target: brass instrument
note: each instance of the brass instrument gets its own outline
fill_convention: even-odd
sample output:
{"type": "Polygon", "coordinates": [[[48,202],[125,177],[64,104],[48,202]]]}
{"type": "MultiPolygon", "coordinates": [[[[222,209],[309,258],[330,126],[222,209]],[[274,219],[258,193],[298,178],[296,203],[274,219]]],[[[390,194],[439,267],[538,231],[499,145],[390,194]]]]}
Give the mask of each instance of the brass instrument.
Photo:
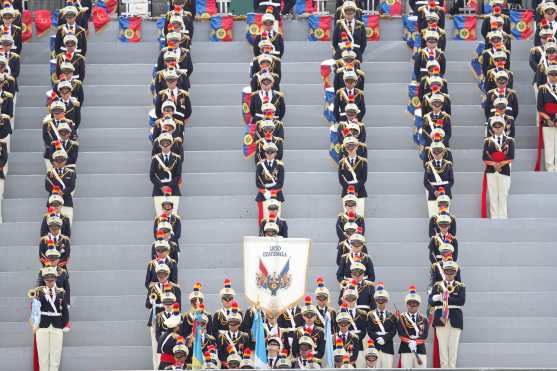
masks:
{"type": "Polygon", "coordinates": [[[33,289],[28,290],[27,295],[27,297],[31,299],[35,299],[38,295],[37,288],[33,288],[33,289]]]}
{"type": "Polygon", "coordinates": [[[151,294],[150,292],[149,298],[151,302],[155,302],[157,300],[158,296],[156,292],[152,292],[151,294]]]}

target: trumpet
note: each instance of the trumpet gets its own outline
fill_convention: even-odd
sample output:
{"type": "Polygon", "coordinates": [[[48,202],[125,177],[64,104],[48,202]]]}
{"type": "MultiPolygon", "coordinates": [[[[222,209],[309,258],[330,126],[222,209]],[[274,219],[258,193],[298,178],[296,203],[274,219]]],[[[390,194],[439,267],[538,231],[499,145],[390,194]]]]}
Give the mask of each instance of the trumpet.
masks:
{"type": "Polygon", "coordinates": [[[30,289],[27,293],[27,297],[31,299],[35,299],[37,296],[38,295],[37,290],[36,288],[32,288],[34,289],[30,289]]]}
{"type": "Polygon", "coordinates": [[[151,294],[150,292],[149,298],[151,302],[156,302],[156,301],[158,297],[157,293],[156,292],[152,292],[151,294]]]}

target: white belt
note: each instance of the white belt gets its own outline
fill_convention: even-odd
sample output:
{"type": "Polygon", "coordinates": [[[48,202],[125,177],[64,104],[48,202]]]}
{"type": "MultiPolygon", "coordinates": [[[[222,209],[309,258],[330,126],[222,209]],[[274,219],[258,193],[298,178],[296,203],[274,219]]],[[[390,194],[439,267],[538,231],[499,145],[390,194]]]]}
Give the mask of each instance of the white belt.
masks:
{"type": "Polygon", "coordinates": [[[276,6],[280,7],[281,4],[279,2],[278,4],[273,2],[274,1],[264,1],[266,2],[262,2],[258,5],[262,6],[263,5],[268,5],[278,7],[276,6]]]}
{"type": "MultiPolygon", "coordinates": [[[[448,309],[462,309],[462,306],[456,305],[450,305],[449,304],[448,309]]],[[[444,307],[442,306],[435,306],[434,309],[436,310],[440,309],[444,309],[444,307]]]]}
{"type": "Polygon", "coordinates": [[[370,309],[370,306],[368,305],[357,305],[357,308],[370,309]]]}
{"type": "Polygon", "coordinates": [[[63,315],[61,313],[51,312],[41,312],[40,314],[43,316],[55,317],[59,317],[63,315]]]}
{"type": "Polygon", "coordinates": [[[442,181],[440,182],[430,182],[431,185],[434,186],[446,185],[450,183],[447,181],[442,181]]]}

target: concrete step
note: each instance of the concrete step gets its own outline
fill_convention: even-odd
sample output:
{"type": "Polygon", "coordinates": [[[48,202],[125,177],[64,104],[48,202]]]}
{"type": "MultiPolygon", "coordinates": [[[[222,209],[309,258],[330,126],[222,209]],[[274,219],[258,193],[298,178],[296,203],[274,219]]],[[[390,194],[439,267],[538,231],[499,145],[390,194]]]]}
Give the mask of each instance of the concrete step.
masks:
{"type": "MultiPolygon", "coordinates": [[[[80,150],[110,152],[142,151],[147,154],[152,148],[152,144],[148,139],[149,131],[145,128],[106,128],[89,129],[84,121],[79,131],[80,150]]],[[[185,132],[184,147],[185,151],[220,150],[237,150],[241,154],[241,143],[243,139],[244,129],[239,125],[232,127],[195,127],[187,128],[185,132]]],[[[372,127],[366,128],[367,137],[366,142],[369,149],[378,150],[415,149],[416,145],[412,138],[413,128],[410,123],[407,127],[372,127]]],[[[326,127],[287,127],[285,129],[285,139],[284,148],[294,150],[311,150],[328,149],[330,145],[330,130],[326,127]]],[[[477,149],[477,158],[480,159],[484,141],[483,137],[485,129],[480,125],[473,127],[456,127],[452,129],[451,148],[456,149],[477,149]]],[[[12,152],[40,152],[44,147],[41,129],[26,129],[17,131],[12,140],[12,152]]],[[[516,147],[522,149],[537,149],[538,131],[533,127],[516,127],[516,147]]]]}
{"type": "MultiPolygon", "coordinates": [[[[99,321],[73,322],[72,331],[65,336],[64,343],[68,346],[144,346],[149,345],[150,340],[146,326],[146,321],[131,321],[99,321]]],[[[515,328],[520,329],[522,338],[526,341],[543,343],[547,341],[549,334],[556,328],[545,325],[555,317],[542,318],[514,317],[501,319],[490,317],[471,317],[467,324],[467,331],[462,331],[461,342],[484,343],[499,342],[509,336],[515,328]]],[[[29,345],[30,338],[27,332],[29,324],[25,323],[1,323],[0,329],[10,336],[2,337],[4,341],[0,340],[0,346],[22,346],[29,345]]]]}
{"type": "MultiPolygon", "coordinates": [[[[555,343],[462,343],[459,350],[459,356],[458,367],[524,367],[528,368],[535,367],[541,367],[552,364],[555,343]],[[537,355],[533,361],[527,358],[533,353],[537,355]]],[[[140,347],[119,346],[111,347],[71,347],[67,346],[62,355],[62,362],[64,369],[78,368],[85,371],[101,369],[110,370],[149,369],[150,361],[150,347],[146,346],[140,347]]],[[[6,367],[6,371],[14,371],[19,370],[24,366],[28,368],[32,368],[32,347],[7,348],[4,352],[0,352],[0,359],[6,367]],[[16,361],[15,355],[22,358],[16,361]]]]}
{"type": "MultiPolygon", "coordinates": [[[[83,221],[94,220],[137,220],[154,213],[152,197],[105,197],[75,198],[75,218],[83,221]]],[[[258,213],[254,203],[253,193],[248,195],[220,196],[200,196],[182,197],[180,203],[180,214],[185,219],[209,219],[215,216],[215,210],[219,210],[219,219],[256,218],[258,213]]],[[[426,217],[427,213],[424,195],[370,195],[366,201],[366,216],[374,218],[426,217]]],[[[341,209],[341,201],[337,195],[290,195],[282,213],[285,218],[307,218],[334,215],[341,209]]],[[[547,195],[510,195],[508,205],[510,218],[551,217],[555,215],[554,210],[557,206],[557,194],[547,195]]],[[[17,222],[30,222],[39,220],[44,213],[45,198],[25,198],[23,199],[7,199],[2,206],[6,221],[17,222]]],[[[479,206],[480,194],[465,195],[455,194],[452,211],[460,217],[477,217],[480,211],[479,206]]]]}
{"type": "MultiPolygon", "coordinates": [[[[141,174],[78,174],[76,197],[99,197],[103,196],[146,197],[151,195],[152,187],[146,170],[141,174]],[[108,191],[105,184],[110,184],[114,187],[108,191]]],[[[183,173],[184,184],[183,195],[237,195],[256,194],[255,177],[242,173],[183,173]]],[[[287,197],[297,194],[331,194],[338,195],[340,190],[336,172],[289,172],[287,167],[284,190],[287,197]]],[[[423,194],[423,172],[379,172],[370,174],[365,187],[375,194],[423,194]]],[[[554,173],[517,172],[512,175],[512,184],[511,193],[516,194],[555,194],[555,189],[550,182],[557,177],[554,173]]],[[[14,175],[7,178],[4,198],[46,197],[44,186],[44,175],[14,175]]],[[[483,173],[456,172],[453,192],[457,195],[480,193],[483,173]]]]}
{"type": "MultiPolygon", "coordinates": [[[[458,218],[459,239],[463,241],[487,243],[496,242],[554,242],[554,218],[516,218],[505,220],[486,220],[474,218],[458,218]]],[[[152,242],[152,221],[77,221],[72,225],[72,243],[77,245],[95,243],[106,244],[148,244],[152,242]]],[[[253,219],[229,219],[225,220],[213,219],[209,220],[187,220],[182,223],[182,243],[210,244],[215,243],[241,243],[243,236],[257,235],[257,222],[253,219]],[[219,230],[218,234],[213,232],[219,230]]],[[[371,242],[427,242],[427,220],[423,218],[400,218],[394,219],[383,218],[379,219],[367,219],[366,239],[371,242]]],[[[289,219],[289,236],[294,237],[304,237],[312,239],[313,243],[333,241],[337,238],[334,229],[335,219],[333,215],[327,218],[289,219]],[[324,230],[323,226],[332,226],[324,230]]],[[[23,222],[0,224],[0,232],[4,238],[0,240],[0,246],[25,245],[35,246],[38,242],[39,222],[23,222]]]]}
{"type": "MultiPolygon", "coordinates": [[[[557,242],[544,242],[506,243],[492,242],[487,246],[490,254],[485,254],[487,244],[460,239],[458,261],[464,267],[490,267],[515,266],[519,260],[522,267],[547,267],[557,254],[554,250],[557,242]],[[528,254],[523,254],[526,249],[528,254]]],[[[102,246],[93,242],[90,244],[72,245],[72,270],[145,269],[151,255],[150,243],[135,245],[110,243],[102,246]],[[127,259],[105,259],[107,255],[114,256],[119,255],[127,259]]],[[[242,246],[230,243],[197,245],[181,243],[182,257],[187,256],[187,264],[205,269],[220,267],[224,269],[242,266],[242,246]],[[207,261],[207,254],[211,254],[213,259],[207,261]]],[[[371,242],[367,244],[368,252],[377,266],[414,266],[418,261],[428,265],[428,241],[407,243],[385,242],[371,242]],[[405,259],[399,257],[404,255],[405,259]]],[[[31,245],[0,247],[0,251],[5,258],[12,263],[1,268],[0,272],[14,272],[22,270],[33,270],[38,268],[36,244],[31,245]]],[[[312,265],[323,266],[332,265],[336,258],[336,241],[312,243],[310,260],[312,265]]],[[[181,266],[186,264],[180,261],[181,266]]]]}
{"type": "MultiPolygon", "coordinates": [[[[124,44],[114,40],[88,43],[87,63],[91,64],[108,63],[151,63],[157,55],[158,43],[154,42],[145,42],[134,44],[124,44]],[[114,49],[118,49],[118,53],[113,53],[114,49]]],[[[241,41],[222,43],[199,42],[194,44],[192,48],[192,55],[195,63],[224,61],[229,62],[251,62],[253,56],[251,45],[242,37],[241,41]]],[[[284,62],[292,62],[311,61],[320,62],[331,57],[331,44],[327,42],[287,41],[285,47],[284,62]]],[[[410,61],[410,51],[400,37],[399,41],[381,41],[368,43],[364,56],[365,61],[410,61]]],[[[462,61],[469,62],[473,57],[477,44],[473,42],[448,42],[445,58],[449,61],[462,61]]],[[[44,43],[33,43],[26,45],[22,61],[26,64],[33,64],[48,63],[49,55],[46,38],[44,43]]],[[[530,41],[513,41],[511,64],[527,61],[531,45],[530,41]]],[[[401,33],[396,36],[397,40],[401,33]]]]}
{"type": "MultiPolygon", "coordinates": [[[[85,88],[87,92],[86,102],[87,106],[106,105],[148,105],[152,101],[149,91],[148,82],[142,84],[98,85],[93,81],[94,85],[85,83],[85,88]],[[120,98],[107,100],[107,96],[120,98]]],[[[242,89],[247,83],[246,77],[246,83],[230,84],[215,83],[211,84],[192,84],[190,95],[192,104],[205,104],[209,101],[216,105],[238,105],[242,89]]],[[[396,104],[403,105],[408,103],[407,83],[365,83],[366,101],[375,104],[396,104]]],[[[306,84],[294,83],[282,83],[281,90],[285,95],[286,104],[293,102],[300,104],[317,105],[323,103],[323,87],[321,83],[306,84]]],[[[19,95],[20,99],[19,107],[39,107],[45,105],[45,92],[51,88],[47,85],[28,85],[20,87],[19,95]]],[[[480,98],[479,90],[474,89],[474,83],[450,83],[450,99],[461,104],[480,104],[480,98]]],[[[525,104],[534,104],[534,95],[529,81],[514,86],[521,101],[525,104]]]]}
{"type": "MultiPolygon", "coordinates": [[[[151,158],[150,153],[144,151],[114,152],[87,152],[82,150],[79,154],[78,165],[80,174],[136,174],[144,171],[151,158]],[[120,161],[104,161],[108,159],[118,158],[120,161]]],[[[241,158],[236,150],[220,151],[185,151],[183,167],[191,172],[245,172],[253,174],[254,168],[253,161],[241,158]]],[[[416,150],[368,150],[368,168],[369,172],[406,171],[413,172],[422,170],[422,163],[417,157],[416,150]]],[[[283,159],[288,166],[289,171],[303,171],[309,168],[315,171],[329,171],[335,169],[335,164],[330,161],[325,161],[329,156],[327,150],[285,150],[283,159]]],[[[10,175],[41,175],[46,170],[41,152],[12,152],[9,157],[10,162],[9,171],[10,175]]],[[[483,171],[483,163],[478,162],[478,150],[453,150],[454,164],[462,171],[483,171]]],[[[513,171],[531,171],[537,155],[536,150],[517,150],[515,154],[516,158],[513,164],[513,171]]]]}
{"type": "MultiPolygon", "coordinates": [[[[86,70],[87,82],[92,82],[97,85],[128,84],[144,84],[151,77],[154,59],[152,63],[138,64],[130,64],[122,71],[122,64],[88,64],[86,70]]],[[[247,82],[249,71],[249,67],[244,62],[228,63],[218,61],[213,63],[195,63],[195,72],[191,77],[191,83],[230,83],[234,84],[247,82]]],[[[391,62],[387,61],[362,62],[362,67],[366,75],[368,82],[389,82],[406,83],[410,79],[408,73],[413,67],[410,61],[391,62]]],[[[314,83],[320,80],[320,62],[287,62],[282,64],[282,83],[314,83]]],[[[18,80],[21,85],[42,84],[46,85],[50,83],[49,67],[45,63],[39,64],[26,64],[18,80]]],[[[475,81],[467,61],[448,61],[446,76],[450,84],[475,81]]],[[[533,73],[528,64],[516,64],[512,69],[516,82],[531,81],[533,73]]]]}
{"type": "MultiPolygon", "coordinates": [[[[554,286],[546,277],[557,273],[557,267],[537,267],[503,266],[501,267],[463,267],[462,277],[468,288],[472,291],[480,292],[499,291],[528,291],[531,287],[531,282],[537,282],[536,291],[555,291],[554,286]],[[510,288],[508,284],[519,273],[523,278],[527,274],[532,281],[518,281],[510,288]]],[[[76,295],[87,291],[87,296],[126,295],[133,294],[138,295],[145,294],[144,282],[145,278],[145,268],[130,270],[98,270],[84,271],[73,269],[70,261],[69,266],[71,277],[72,292],[76,295]],[[94,288],[90,283],[95,282],[94,288]],[[113,284],[118,281],[118,285],[113,284]]],[[[430,269],[421,261],[417,266],[377,266],[375,272],[377,279],[386,281],[392,290],[401,291],[410,284],[416,284],[421,291],[426,289],[429,279],[430,269]]],[[[203,269],[199,268],[186,268],[182,266],[179,270],[179,284],[183,287],[185,292],[189,292],[196,281],[202,282],[205,292],[216,293],[221,289],[224,276],[218,268],[203,269]]],[[[14,296],[23,295],[35,281],[37,273],[37,269],[30,271],[6,272],[0,272],[0,286],[6,296],[14,296]]],[[[329,282],[333,282],[337,268],[333,265],[321,266],[311,265],[308,269],[308,282],[312,283],[316,277],[321,275],[327,278],[329,282]]],[[[237,287],[243,287],[243,268],[228,268],[225,276],[231,279],[237,287]]]]}
{"type": "MultiPolygon", "coordinates": [[[[83,106],[82,111],[82,119],[84,127],[91,128],[115,128],[115,117],[117,117],[117,128],[146,128],[148,113],[152,106],[148,105],[142,106],[112,106],[100,105],[93,107],[83,106]]],[[[243,122],[239,106],[240,98],[238,94],[238,103],[227,106],[194,105],[190,123],[191,127],[201,126],[206,127],[221,127],[242,126],[243,122]],[[234,119],[230,118],[231,113],[237,114],[234,119]]],[[[369,101],[366,110],[372,114],[367,114],[364,121],[368,127],[410,127],[410,117],[406,112],[406,104],[392,105],[371,105],[369,101]]],[[[312,105],[299,105],[289,101],[285,118],[285,127],[329,127],[329,123],[324,120],[322,112],[323,103],[312,105]]],[[[484,114],[477,103],[467,105],[452,104],[453,127],[470,126],[482,126],[485,119],[484,114]]],[[[40,124],[46,113],[45,107],[28,107],[16,109],[16,129],[30,129],[39,128],[40,124]]],[[[533,126],[532,122],[536,110],[534,105],[521,104],[518,119],[514,124],[518,126],[533,126]]]]}
{"type": "MultiPolygon", "coordinates": [[[[481,292],[467,291],[467,304],[465,309],[468,323],[468,316],[475,317],[479,316],[504,318],[522,316],[542,318],[554,316],[554,308],[556,300],[551,292],[481,292]]],[[[71,317],[73,321],[101,321],[106,320],[107,316],[113,321],[146,320],[148,316],[145,310],[145,304],[146,294],[113,296],[82,296],[77,293],[72,295],[71,317]],[[125,312],[120,309],[126,307],[125,312]]],[[[0,306],[2,310],[4,322],[23,322],[29,318],[28,299],[21,296],[0,298],[0,306]]],[[[205,305],[211,313],[221,306],[217,293],[205,293],[205,305]]],[[[403,307],[403,299],[406,292],[389,290],[391,298],[390,308],[395,305],[399,308],[403,307]]],[[[241,309],[247,308],[241,286],[236,288],[238,302],[241,309]]],[[[331,300],[336,301],[338,297],[338,289],[335,282],[330,282],[331,300]]],[[[191,288],[183,288],[183,294],[191,288]]]]}

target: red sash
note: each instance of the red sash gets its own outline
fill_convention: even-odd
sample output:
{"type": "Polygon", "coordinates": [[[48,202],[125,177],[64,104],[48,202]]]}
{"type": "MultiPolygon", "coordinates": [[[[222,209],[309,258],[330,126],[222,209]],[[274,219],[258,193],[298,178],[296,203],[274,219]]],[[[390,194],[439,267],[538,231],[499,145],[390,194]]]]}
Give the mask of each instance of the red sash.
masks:
{"type": "MultiPolygon", "coordinates": [[[[482,182],[481,203],[481,218],[487,218],[487,172],[485,169],[482,182]]],[[[492,161],[497,162],[501,162],[506,160],[506,156],[504,152],[496,151],[491,154],[492,161]]]]}
{"type": "Polygon", "coordinates": [[[160,359],[161,364],[163,362],[169,363],[173,365],[176,362],[172,354],[162,353],[160,359]]]}

